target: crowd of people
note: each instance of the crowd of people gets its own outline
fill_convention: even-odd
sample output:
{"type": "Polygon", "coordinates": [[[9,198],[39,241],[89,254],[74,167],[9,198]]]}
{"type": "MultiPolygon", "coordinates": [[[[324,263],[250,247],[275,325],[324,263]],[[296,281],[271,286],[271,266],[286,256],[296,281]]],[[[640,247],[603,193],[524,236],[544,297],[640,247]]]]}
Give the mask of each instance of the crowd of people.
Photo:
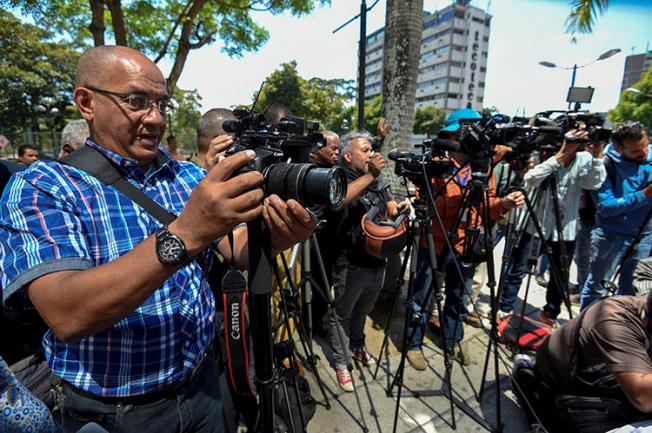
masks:
{"type": "MultiPolygon", "coordinates": [[[[403,248],[389,251],[370,248],[364,225],[367,219],[393,233],[415,214],[411,197],[401,201],[384,175],[388,163],[377,149],[391,127],[381,118],[376,137],[366,131],[352,131],[341,136],[328,130],[310,153],[310,162],[322,168],[340,167],[346,178],[347,193],[339,209],[311,208],[263,191],[263,173],[253,170],[233,175],[257,156],[250,150],[224,155],[238,138],[223,129],[224,121],[238,120],[229,108],[212,108],[202,115],[197,126],[197,151],[188,157],[181,154],[174,136],[165,137],[168,97],[163,74],[153,62],[137,50],[106,45],[87,50],[79,60],[73,97],[81,118],[63,129],[58,161],[39,160],[39,148],[25,144],[18,149],[18,164],[0,163],[0,256],[3,321],[11,314],[41,323],[20,332],[43,330],[42,351],[52,386],[54,418],[6,365],[40,350],[33,345],[2,353],[8,362],[0,361],[0,384],[25,397],[0,399],[9,412],[0,411],[0,431],[222,432],[234,429],[231,412],[239,410],[225,378],[220,287],[211,277],[215,269],[246,270],[249,263],[247,222],[262,217],[275,255],[317,234],[329,296],[315,295],[311,316],[333,351],[332,364],[342,391],[354,392],[351,373],[355,363],[367,366],[378,362],[365,346],[365,323],[388,279],[403,248]],[[171,217],[167,224],[118,188],[72,163],[80,150],[86,148],[171,217]]],[[[642,420],[652,411],[652,365],[648,342],[652,332],[652,297],[646,297],[652,282],[650,258],[652,251],[652,171],[647,134],[639,123],[626,123],[614,129],[609,143],[590,142],[586,129],[572,129],[555,150],[513,160],[508,147],[496,145],[483,173],[477,170],[475,154],[463,145],[437,158],[450,162],[451,177],[426,179],[427,190],[438,191],[431,201],[432,242],[425,235],[411,257],[417,262],[413,291],[406,301],[409,319],[407,361],[416,370],[426,370],[428,362],[422,350],[429,322],[442,335],[441,346],[457,363],[469,365],[470,355],[464,346],[464,323],[483,326],[477,296],[486,281],[486,254],[514,229],[519,233],[497,292],[496,310],[483,319],[503,321],[511,317],[531,260],[542,254],[550,260],[550,277],[539,321],[554,331],[538,349],[533,371],[543,390],[529,396],[541,414],[578,413],[587,396],[601,398],[598,404],[618,403],[604,424],[585,418],[567,419],[578,432],[642,420]],[[558,328],[557,320],[564,303],[578,302],[582,314],[558,328]],[[469,188],[483,183],[489,198],[467,206],[469,188]],[[569,284],[568,267],[575,255],[578,284],[569,284]],[[482,226],[487,233],[485,260],[475,247],[486,239],[475,231],[482,226]],[[534,203],[533,216],[526,217],[525,200],[534,203]],[[607,283],[618,275],[614,290],[607,283]]],[[[458,142],[463,121],[482,118],[476,111],[465,109],[451,113],[438,137],[458,142]]],[[[278,105],[263,113],[270,124],[279,123],[291,113],[278,105]]],[[[421,183],[415,195],[427,196],[421,183]]]]}

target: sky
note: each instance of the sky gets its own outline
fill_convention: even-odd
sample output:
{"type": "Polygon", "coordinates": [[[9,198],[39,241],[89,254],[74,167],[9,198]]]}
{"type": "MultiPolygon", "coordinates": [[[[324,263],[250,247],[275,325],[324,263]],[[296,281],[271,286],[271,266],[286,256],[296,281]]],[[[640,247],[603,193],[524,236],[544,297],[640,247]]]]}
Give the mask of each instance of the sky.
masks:
{"type": "MultiPolygon", "coordinates": [[[[504,114],[533,114],[541,110],[566,108],[565,97],[571,78],[571,70],[541,67],[538,63],[545,60],[562,67],[581,66],[591,62],[608,49],[620,48],[622,52],[608,59],[577,69],[576,85],[595,87],[593,102],[582,107],[594,111],[606,111],[618,103],[626,54],[640,53],[652,48],[652,0],[612,0],[606,14],[597,18],[592,35],[580,35],[576,43],[564,32],[569,0],[476,0],[471,3],[489,12],[493,17],[489,46],[486,86],[484,101],[487,107],[496,106],[504,114]]],[[[317,8],[311,15],[299,18],[286,14],[276,16],[266,13],[255,13],[255,18],[270,34],[269,41],[256,52],[246,53],[239,59],[230,58],[220,51],[220,43],[191,51],[178,85],[185,89],[197,89],[202,97],[203,110],[252,102],[252,96],[266,77],[282,63],[297,60],[299,73],[304,77],[337,78],[355,79],[357,71],[358,20],[333,35],[332,31],[359,12],[360,0],[332,0],[331,6],[317,8]]],[[[383,26],[385,17],[385,1],[381,0],[368,14],[368,34],[383,26]]],[[[450,4],[448,0],[424,0],[424,9],[430,12],[450,4]]],[[[166,74],[169,70],[170,63],[164,61],[159,64],[166,74]]],[[[369,6],[374,0],[367,0],[369,6]]]]}

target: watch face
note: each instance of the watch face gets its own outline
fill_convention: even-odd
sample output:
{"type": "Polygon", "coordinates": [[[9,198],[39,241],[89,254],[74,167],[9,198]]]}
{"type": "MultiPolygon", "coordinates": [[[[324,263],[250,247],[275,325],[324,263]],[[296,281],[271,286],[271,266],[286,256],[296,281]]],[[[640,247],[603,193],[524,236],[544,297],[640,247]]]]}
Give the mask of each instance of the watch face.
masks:
{"type": "Polygon", "coordinates": [[[175,262],[179,260],[183,255],[184,251],[182,246],[180,242],[176,239],[172,237],[166,237],[160,240],[158,251],[161,259],[167,262],[175,262]]]}

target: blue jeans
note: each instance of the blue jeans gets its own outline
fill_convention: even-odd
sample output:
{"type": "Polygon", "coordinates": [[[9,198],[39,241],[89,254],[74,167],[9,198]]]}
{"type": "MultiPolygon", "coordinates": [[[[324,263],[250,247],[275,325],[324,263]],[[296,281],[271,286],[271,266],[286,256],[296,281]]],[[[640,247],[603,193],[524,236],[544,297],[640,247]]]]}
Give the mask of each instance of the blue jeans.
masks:
{"type": "MultiPolygon", "coordinates": [[[[438,259],[438,267],[445,276],[445,292],[446,296],[441,323],[444,329],[445,345],[449,349],[463,340],[463,321],[468,313],[466,306],[468,294],[472,281],[471,277],[465,280],[461,278],[455,264],[454,257],[449,251],[442,254],[438,259]]],[[[415,276],[414,291],[410,304],[412,309],[407,314],[419,313],[417,323],[410,320],[407,337],[412,336],[409,346],[410,349],[418,349],[422,347],[426,324],[429,313],[430,299],[425,299],[429,288],[434,282],[427,248],[420,247],[417,255],[418,265],[418,271],[415,276]]],[[[432,295],[439,289],[435,288],[432,292],[432,295]]]]}
{"type": "MultiPolygon", "coordinates": [[[[512,263],[507,267],[505,276],[503,280],[503,285],[499,300],[499,309],[504,312],[508,313],[512,311],[520,287],[527,270],[532,241],[532,236],[528,233],[524,231],[519,242],[512,251],[512,263]]],[[[531,252],[536,254],[536,250],[531,252]]]]}
{"type": "MultiPolygon", "coordinates": [[[[527,271],[528,262],[532,237],[529,233],[524,232],[519,243],[514,249],[512,254],[513,258],[512,264],[507,268],[502,291],[499,301],[499,309],[504,312],[511,312],[523,279],[527,271]]],[[[561,281],[561,287],[553,274],[548,285],[546,293],[546,304],[542,310],[551,318],[555,318],[560,314],[562,299],[563,301],[561,290],[566,291],[568,286],[568,281],[561,281]]],[[[555,242],[548,240],[548,244],[552,251],[551,258],[552,263],[557,270],[561,271],[561,252],[562,245],[559,241],[555,242]]],[[[568,263],[572,260],[575,245],[575,241],[564,241],[565,250],[568,263]]]]}
{"type": "Polygon", "coordinates": [[[185,433],[220,433],[224,432],[223,419],[223,405],[220,392],[219,373],[217,362],[212,355],[207,355],[202,368],[193,379],[176,391],[171,391],[169,396],[156,401],[136,405],[132,404],[106,403],[75,392],[67,387],[58,390],[57,401],[61,412],[62,426],[63,432],[76,432],[87,423],[94,422],[111,432],[130,433],[157,433],[171,431],[185,433]]]}
{"type": "MultiPolygon", "coordinates": [[[[592,259],[590,267],[590,272],[582,288],[580,308],[583,309],[592,303],[607,296],[607,291],[602,282],[611,276],[634,240],[634,236],[617,234],[606,231],[597,226],[592,232],[591,241],[591,253],[592,259]]],[[[649,257],[652,250],[652,231],[643,236],[636,250],[625,262],[621,268],[617,295],[633,295],[634,291],[632,286],[633,274],[635,267],[639,260],[649,257]]]]}
{"type": "Polygon", "coordinates": [[[575,261],[577,268],[578,288],[582,288],[590,271],[591,249],[591,235],[594,225],[584,225],[579,223],[579,228],[576,235],[575,256],[575,261]]]}

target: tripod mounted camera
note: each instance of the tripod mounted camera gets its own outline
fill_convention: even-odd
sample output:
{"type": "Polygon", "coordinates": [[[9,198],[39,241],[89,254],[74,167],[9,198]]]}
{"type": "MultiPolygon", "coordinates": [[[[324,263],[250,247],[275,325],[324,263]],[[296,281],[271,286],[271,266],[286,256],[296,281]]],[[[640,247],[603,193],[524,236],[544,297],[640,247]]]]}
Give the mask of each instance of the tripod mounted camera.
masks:
{"type": "MultiPolygon", "coordinates": [[[[432,227],[433,219],[437,217],[452,257],[449,271],[459,274],[463,293],[448,293],[453,288],[447,288],[447,294],[453,298],[446,301],[457,303],[449,308],[461,313],[464,294],[468,290],[463,281],[471,279],[475,268],[476,245],[481,245],[480,239],[484,239],[484,251],[491,251],[489,203],[489,177],[493,146],[488,143],[485,132],[472,121],[462,122],[459,142],[437,139],[424,143],[421,154],[399,151],[390,152],[389,157],[396,162],[396,173],[417,186],[421,192],[414,203],[415,215],[410,224],[412,243],[408,244],[400,274],[405,275],[407,263],[411,263],[408,283],[407,312],[405,317],[401,358],[396,374],[388,390],[388,395],[392,394],[394,386],[398,385],[397,403],[395,408],[394,431],[396,431],[399,408],[403,384],[403,374],[409,343],[415,336],[419,325],[423,323],[427,305],[433,294],[440,317],[445,317],[442,313],[442,293],[438,291],[438,270],[441,266],[437,261],[432,227]],[[437,210],[436,198],[446,193],[447,184],[457,181],[461,191],[460,205],[451,228],[445,227],[437,210]],[[429,270],[432,275],[432,280],[420,305],[414,299],[416,275],[429,270]],[[470,158],[455,170],[453,161],[445,156],[445,150],[456,152],[461,149],[470,158]],[[451,244],[456,238],[460,224],[464,224],[464,236],[459,263],[456,257],[457,253],[451,244]],[[426,240],[427,248],[417,255],[422,239],[426,240]],[[436,179],[439,187],[433,194],[431,183],[436,179]],[[459,180],[459,174],[467,168],[465,181],[459,180]],[[480,226],[487,236],[481,236],[480,226]]],[[[452,421],[452,427],[456,428],[454,406],[468,410],[453,399],[451,378],[452,368],[449,351],[447,322],[444,318],[442,322],[442,333],[445,339],[444,346],[445,384],[447,390],[440,392],[419,392],[419,395],[439,395],[446,394],[450,402],[452,421]]],[[[493,259],[488,253],[489,276],[492,300],[495,300],[494,286],[493,259]]],[[[458,314],[453,327],[451,342],[455,345],[461,325],[461,319],[458,314]]],[[[380,356],[387,345],[389,328],[395,309],[388,320],[380,356]]],[[[500,403],[497,397],[497,422],[501,430],[500,403]]],[[[499,389],[497,351],[495,360],[497,383],[499,389]]],[[[402,278],[397,281],[396,297],[400,292],[402,278]]],[[[492,335],[497,333],[494,320],[492,335]]]]}

